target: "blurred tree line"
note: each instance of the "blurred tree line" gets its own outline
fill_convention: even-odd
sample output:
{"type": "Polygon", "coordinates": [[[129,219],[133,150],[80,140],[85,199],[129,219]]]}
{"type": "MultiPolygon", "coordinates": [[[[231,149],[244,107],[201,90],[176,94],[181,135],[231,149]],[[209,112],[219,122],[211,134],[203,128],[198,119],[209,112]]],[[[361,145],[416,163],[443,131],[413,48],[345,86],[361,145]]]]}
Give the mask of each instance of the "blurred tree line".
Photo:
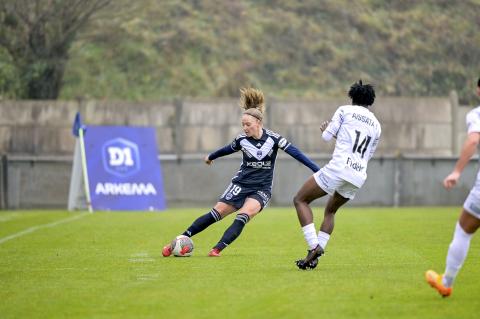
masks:
{"type": "MultiPolygon", "coordinates": [[[[98,1],[90,0],[18,0],[13,2],[43,2],[45,6],[68,2],[99,5],[68,39],[68,45],[60,46],[63,56],[50,55],[47,60],[59,63],[63,71],[60,83],[59,97],[65,99],[80,98],[150,100],[176,97],[238,96],[238,88],[248,85],[258,86],[270,96],[312,98],[330,96],[344,96],[349,85],[360,78],[375,85],[379,95],[398,96],[447,96],[451,90],[457,90],[462,103],[473,103],[475,85],[480,73],[480,0],[449,1],[445,0],[405,1],[381,0],[306,0],[300,1],[278,0],[237,1],[191,0],[135,0],[98,1]]],[[[48,98],[48,96],[30,94],[28,79],[41,75],[42,65],[49,63],[28,54],[31,44],[27,43],[22,50],[25,58],[19,59],[0,40],[0,95],[7,98],[48,98]]],[[[44,29],[45,34],[52,34],[51,39],[58,39],[66,25],[54,21],[62,18],[52,10],[52,23],[44,29]]],[[[12,17],[0,13],[0,36],[10,35],[15,39],[22,39],[11,33],[12,17]]],[[[29,26],[19,19],[16,24],[27,30],[29,26]]],[[[35,16],[30,12],[25,16],[35,16]]]]}
{"type": "Polygon", "coordinates": [[[38,99],[57,99],[62,86],[65,67],[68,62],[70,48],[79,30],[86,25],[92,15],[108,5],[111,0],[0,0],[0,20],[1,24],[0,33],[0,92],[12,97],[38,99]]]}

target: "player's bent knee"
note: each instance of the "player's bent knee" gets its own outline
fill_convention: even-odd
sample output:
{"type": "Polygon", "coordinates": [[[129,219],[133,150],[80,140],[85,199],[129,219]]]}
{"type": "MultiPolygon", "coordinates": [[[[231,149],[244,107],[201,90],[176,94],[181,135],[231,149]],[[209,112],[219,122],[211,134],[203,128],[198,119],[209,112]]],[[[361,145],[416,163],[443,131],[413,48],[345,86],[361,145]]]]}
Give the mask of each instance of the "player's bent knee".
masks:
{"type": "Polygon", "coordinates": [[[295,206],[299,205],[308,205],[317,198],[313,198],[304,196],[300,196],[298,197],[294,197],[294,204],[295,206]]]}
{"type": "Polygon", "coordinates": [[[293,198],[293,202],[294,206],[298,206],[297,205],[299,202],[297,195],[296,194],[293,198]]]}
{"type": "Polygon", "coordinates": [[[333,207],[328,206],[326,207],[325,208],[325,212],[324,210],[325,215],[330,215],[328,214],[332,215],[336,213],[338,209],[339,208],[333,207]]]}
{"type": "Polygon", "coordinates": [[[294,196],[293,200],[293,204],[296,206],[303,204],[308,204],[308,203],[304,197],[298,194],[294,196]]]}
{"type": "Polygon", "coordinates": [[[228,214],[227,212],[221,209],[218,209],[214,207],[214,209],[218,212],[221,217],[222,218],[226,217],[228,214]]]}
{"type": "Polygon", "coordinates": [[[461,227],[466,233],[471,234],[475,233],[480,226],[480,219],[477,218],[475,214],[468,211],[464,208],[461,214],[459,219],[459,223],[461,227]]]}

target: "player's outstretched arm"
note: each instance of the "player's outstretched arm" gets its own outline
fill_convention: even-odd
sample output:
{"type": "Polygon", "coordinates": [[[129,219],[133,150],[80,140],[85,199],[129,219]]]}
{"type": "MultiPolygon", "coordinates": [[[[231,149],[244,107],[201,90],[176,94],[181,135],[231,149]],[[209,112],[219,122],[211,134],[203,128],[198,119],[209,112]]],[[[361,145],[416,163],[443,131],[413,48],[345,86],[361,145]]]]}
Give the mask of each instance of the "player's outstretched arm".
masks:
{"type": "Polygon", "coordinates": [[[228,145],[223,147],[210,154],[204,159],[205,163],[209,165],[217,158],[224,156],[229,155],[236,152],[238,150],[233,149],[233,148],[230,144],[228,145]]]}
{"type": "Polygon", "coordinates": [[[291,144],[283,150],[288,154],[306,166],[310,168],[313,172],[317,172],[320,168],[297,148],[293,145],[291,144]]]}
{"type": "Polygon", "coordinates": [[[461,174],[471,158],[474,154],[480,141],[480,132],[473,132],[468,134],[463,146],[460,157],[456,163],[453,171],[444,179],[443,184],[445,188],[449,189],[455,186],[459,179],[461,174]]]}
{"type": "Polygon", "coordinates": [[[214,161],[209,159],[209,155],[208,155],[204,158],[204,161],[207,165],[211,165],[213,162],[214,161]]]}

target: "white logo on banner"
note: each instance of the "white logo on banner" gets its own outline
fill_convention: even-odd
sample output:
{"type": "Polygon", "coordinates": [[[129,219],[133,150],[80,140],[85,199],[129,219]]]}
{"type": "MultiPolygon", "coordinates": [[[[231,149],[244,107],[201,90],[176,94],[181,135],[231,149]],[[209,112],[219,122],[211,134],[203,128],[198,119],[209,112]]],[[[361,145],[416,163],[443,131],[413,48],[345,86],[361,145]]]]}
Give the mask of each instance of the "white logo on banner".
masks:
{"type": "Polygon", "coordinates": [[[119,166],[123,165],[128,166],[133,166],[134,162],[132,158],[132,152],[131,148],[125,147],[126,148],[114,147],[112,146],[107,148],[109,155],[109,164],[112,166],[119,166]]]}
{"type": "Polygon", "coordinates": [[[109,173],[119,177],[126,177],[131,176],[139,172],[141,164],[139,148],[137,144],[123,138],[117,138],[108,141],[102,146],[102,156],[105,170],[109,173]]]}
{"type": "Polygon", "coordinates": [[[95,194],[108,195],[126,195],[130,196],[137,195],[156,195],[157,192],[153,184],[149,183],[145,184],[146,183],[97,183],[95,190],[95,194]]]}

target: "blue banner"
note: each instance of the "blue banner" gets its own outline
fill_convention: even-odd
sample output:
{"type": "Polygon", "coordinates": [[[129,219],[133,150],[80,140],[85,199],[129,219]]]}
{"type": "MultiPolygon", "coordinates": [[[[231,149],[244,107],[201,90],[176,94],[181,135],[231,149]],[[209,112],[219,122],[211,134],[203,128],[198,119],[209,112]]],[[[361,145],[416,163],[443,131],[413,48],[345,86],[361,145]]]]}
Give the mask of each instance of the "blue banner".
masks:
{"type": "Polygon", "coordinates": [[[140,211],[151,210],[162,210],[166,208],[166,204],[163,186],[161,170],[156,143],[155,132],[154,128],[146,127],[99,126],[88,126],[88,132],[85,136],[85,147],[92,205],[94,210],[136,210],[140,211]]]}

